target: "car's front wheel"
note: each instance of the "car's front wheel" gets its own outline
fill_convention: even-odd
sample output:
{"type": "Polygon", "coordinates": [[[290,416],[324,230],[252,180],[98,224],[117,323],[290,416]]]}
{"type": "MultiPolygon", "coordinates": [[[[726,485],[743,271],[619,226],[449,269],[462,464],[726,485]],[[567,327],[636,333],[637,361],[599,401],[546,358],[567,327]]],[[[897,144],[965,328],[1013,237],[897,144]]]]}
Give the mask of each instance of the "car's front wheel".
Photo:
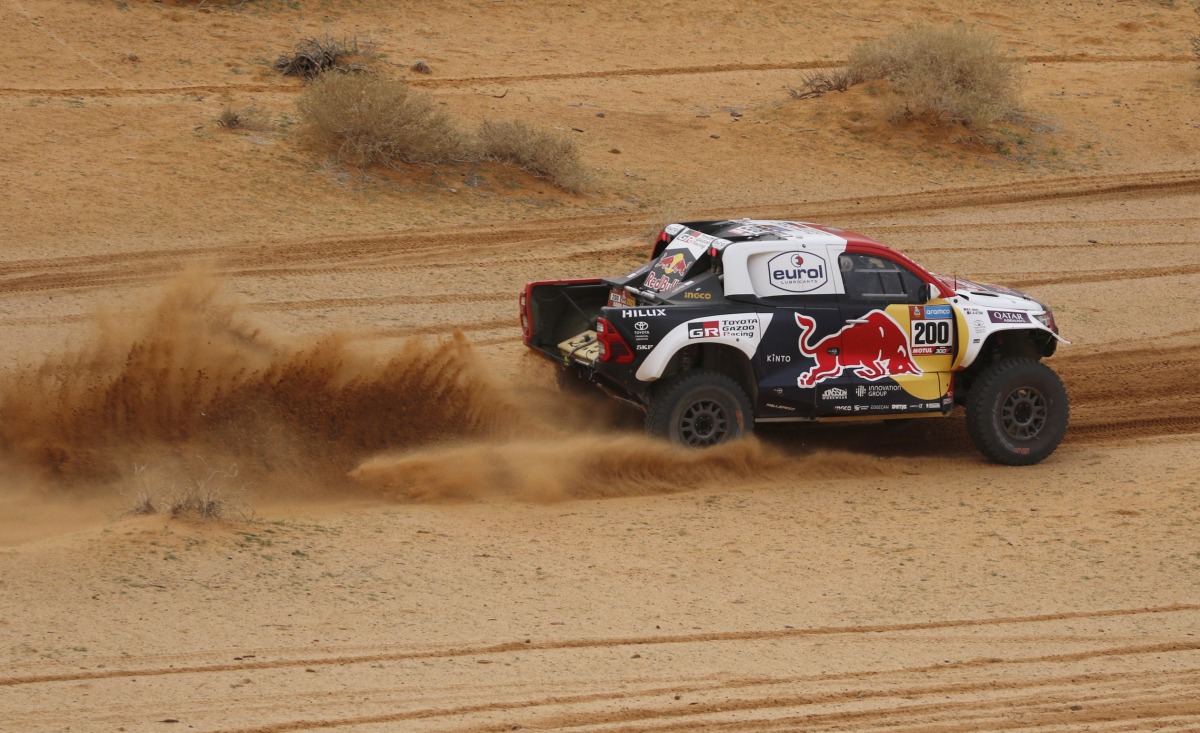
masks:
{"type": "Polygon", "coordinates": [[[966,401],[968,433],[975,446],[989,459],[1006,465],[1030,465],[1040,462],[1054,451],[1064,436],[1068,421],[1069,399],[1061,380],[1052,369],[1031,358],[1012,358],[999,361],[986,367],[973,383],[966,401]]]}
{"type": "Polygon", "coordinates": [[[679,373],[667,379],[655,389],[649,401],[645,422],[646,430],[650,433],[690,447],[707,447],[738,438],[753,427],[752,408],[744,390],[734,379],[717,372],[693,370],[679,373]]]}

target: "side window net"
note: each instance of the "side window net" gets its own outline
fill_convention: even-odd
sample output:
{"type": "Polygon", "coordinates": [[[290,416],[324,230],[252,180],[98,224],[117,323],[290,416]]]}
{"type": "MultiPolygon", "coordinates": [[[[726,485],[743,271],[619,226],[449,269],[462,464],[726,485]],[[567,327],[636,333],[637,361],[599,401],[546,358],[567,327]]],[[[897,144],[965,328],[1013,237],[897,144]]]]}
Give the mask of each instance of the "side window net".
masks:
{"type": "Polygon", "coordinates": [[[847,298],[854,301],[890,303],[919,303],[922,280],[902,265],[878,256],[856,253],[844,253],[839,256],[839,265],[847,298]]]}

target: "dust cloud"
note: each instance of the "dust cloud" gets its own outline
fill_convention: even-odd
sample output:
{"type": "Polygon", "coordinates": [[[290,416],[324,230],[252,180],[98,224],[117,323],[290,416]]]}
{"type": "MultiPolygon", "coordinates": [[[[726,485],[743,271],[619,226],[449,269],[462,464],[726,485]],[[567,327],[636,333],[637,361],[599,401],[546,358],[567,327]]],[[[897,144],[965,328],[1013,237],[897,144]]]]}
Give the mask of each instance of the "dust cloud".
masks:
{"type": "Polygon", "coordinates": [[[374,456],[350,473],[353,479],[389,497],[408,500],[472,499],[498,495],[533,501],[616,497],[685,491],[713,484],[739,482],[779,475],[787,463],[782,454],[751,438],[701,451],[686,451],[667,443],[633,435],[567,435],[551,442],[525,440],[425,449],[401,455],[374,456]]]}
{"type": "Polygon", "coordinates": [[[68,348],[39,364],[10,369],[0,376],[0,457],[53,488],[73,488],[127,482],[143,468],[199,476],[237,464],[241,480],[283,484],[300,481],[346,484],[345,473],[374,452],[401,446],[419,446],[443,439],[500,435],[523,428],[522,411],[489,380],[467,339],[458,334],[434,342],[413,340],[383,355],[353,342],[352,334],[334,333],[303,342],[272,336],[247,316],[244,307],[226,294],[214,277],[193,271],[168,284],[138,315],[123,314],[98,317],[95,339],[80,348],[68,348]]]}
{"type": "Polygon", "coordinates": [[[0,375],[0,464],[6,467],[0,486],[0,506],[24,506],[28,496],[42,494],[49,504],[72,498],[83,504],[105,496],[132,504],[136,493],[216,481],[251,498],[295,500],[358,493],[404,501],[443,501],[496,497],[533,501],[619,497],[751,484],[756,480],[807,482],[819,477],[868,476],[906,469],[892,460],[816,449],[800,456],[753,438],[703,451],[684,451],[631,430],[597,427],[596,422],[612,422],[611,404],[496,383],[468,340],[458,333],[436,340],[410,340],[384,353],[348,332],[304,340],[271,335],[208,273],[193,270],[165,286],[135,314],[97,316],[94,340],[0,375]]]}

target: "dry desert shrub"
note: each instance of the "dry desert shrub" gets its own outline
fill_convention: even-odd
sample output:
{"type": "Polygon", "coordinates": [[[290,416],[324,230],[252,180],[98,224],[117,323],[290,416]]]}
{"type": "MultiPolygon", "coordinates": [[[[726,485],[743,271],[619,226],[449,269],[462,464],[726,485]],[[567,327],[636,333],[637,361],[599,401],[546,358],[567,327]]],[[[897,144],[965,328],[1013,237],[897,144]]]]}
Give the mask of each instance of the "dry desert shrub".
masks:
{"type": "Polygon", "coordinates": [[[130,506],[123,513],[130,516],[153,515],[162,512],[173,518],[195,520],[207,522],[228,520],[245,521],[251,517],[251,513],[240,499],[244,487],[232,492],[221,487],[238,476],[236,465],[224,471],[212,471],[203,479],[190,479],[183,490],[155,490],[150,488],[146,473],[147,465],[135,466],[134,475],[139,487],[130,506]]]}
{"type": "Polygon", "coordinates": [[[534,126],[518,120],[485,120],[480,125],[478,132],[479,153],[485,158],[517,166],[538,177],[547,179],[563,190],[574,193],[586,190],[592,183],[592,175],[582,164],[577,143],[569,136],[534,126]]]}
{"type": "Polygon", "coordinates": [[[465,161],[492,160],[519,167],[573,194],[587,190],[593,184],[593,174],[583,165],[577,143],[571,137],[516,120],[482,122],[474,138],[460,130],[445,111],[438,108],[430,94],[414,92],[403,82],[368,74],[320,74],[298,99],[302,138],[310,147],[330,153],[339,161],[358,167],[377,165],[393,167],[401,163],[434,165],[465,161]]]}
{"type": "Polygon", "coordinates": [[[361,41],[357,38],[339,40],[327,35],[324,39],[312,38],[302,41],[295,46],[291,54],[283,54],[272,66],[285,75],[299,77],[305,79],[312,79],[327,71],[334,70],[349,72],[367,71],[365,66],[350,59],[357,58],[366,58],[374,56],[376,44],[372,41],[361,41]]]}
{"type": "Polygon", "coordinates": [[[169,498],[166,503],[167,512],[174,518],[190,518],[202,521],[214,521],[228,518],[234,509],[233,503],[218,491],[198,481],[186,490],[169,498]]]}
{"type": "Polygon", "coordinates": [[[860,76],[858,69],[846,68],[827,70],[823,69],[809,72],[801,78],[801,83],[796,87],[788,87],[789,94],[792,99],[804,99],[818,97],[832,91],[843,92],[856,85],[866,80],[860,76]]]}
{"type": "Polygon", "coordinates": [[[1018,99],[1016,67],[1000,55],[995,38],[962,26],[941,28],[919,27],[859,45],[851,54],[848,68],[862,79],[887,79],[899,96],[900,108],[896,116],[902,118],[931,118],[943,122],[957,122],[974,129],[981,129],[1015,111],[1018,99]]]}
{"type": "Polygon", "coordinates": [[[404,83],[371,75],[345,74],[322,74],[316,78],[300,97],[298,106],[301,117],[301,135],[310,146],[331,153],[337,160],[358,167],[375,164],[392,167],[400,163],[433,164],[461,160],[469,146],[446,112],[438,109],[430,94],[412,92],[404,83]]]}

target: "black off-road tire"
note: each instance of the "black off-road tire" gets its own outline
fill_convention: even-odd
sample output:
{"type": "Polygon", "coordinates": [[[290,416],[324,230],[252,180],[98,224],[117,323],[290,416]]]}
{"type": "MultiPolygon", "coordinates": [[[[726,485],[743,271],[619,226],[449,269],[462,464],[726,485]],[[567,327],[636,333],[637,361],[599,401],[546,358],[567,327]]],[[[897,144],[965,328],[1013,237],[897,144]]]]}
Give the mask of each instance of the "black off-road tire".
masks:
{"type": "Polygon", "coordinates": [[[753,414],[750,401],[742,387],[733,379],[716,371],[689,370],[668,378],[654,390],[648,405],[645,422],[647,432],[689,447],[706,447],[739,438],[753,428],[753,414]]]}
{"type": "Polygon", "coordinates": [[[991,460],[1005,465],[1031,465],[1040,462],[1054,451],[1064,436],[1069,418],[1069,398],[1061,380],[1053,370],[1033,358],[1006,358],[985,367],[972,384],[966,402],[966,419],[969,437],[978,450],[991,460]]]}

